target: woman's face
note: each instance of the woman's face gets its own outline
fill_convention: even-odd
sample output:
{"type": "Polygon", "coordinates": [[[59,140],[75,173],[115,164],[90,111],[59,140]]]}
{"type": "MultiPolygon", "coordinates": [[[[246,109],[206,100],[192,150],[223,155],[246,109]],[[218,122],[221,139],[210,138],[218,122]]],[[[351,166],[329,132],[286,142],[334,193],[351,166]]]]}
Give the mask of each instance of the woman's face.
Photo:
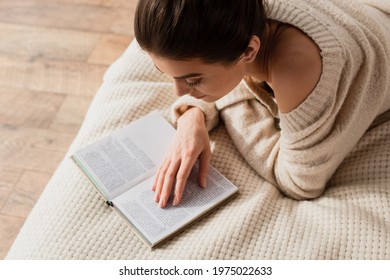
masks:
{"type": "Polygon", "coordinates": [[[232,65],[226,66],[220,63],[207,64],[198,59],[184,60],[186,61],[168,59],[150,54],[151,59],[158,70],[167,75],[173,78],[175,86],[175,92],[179,97],[189,93],[189,95],[207,102],[213,102],[223,97],[235,88],[242,79],[246,72],[245,64],[240,60],[236,63],[232,65]]]}

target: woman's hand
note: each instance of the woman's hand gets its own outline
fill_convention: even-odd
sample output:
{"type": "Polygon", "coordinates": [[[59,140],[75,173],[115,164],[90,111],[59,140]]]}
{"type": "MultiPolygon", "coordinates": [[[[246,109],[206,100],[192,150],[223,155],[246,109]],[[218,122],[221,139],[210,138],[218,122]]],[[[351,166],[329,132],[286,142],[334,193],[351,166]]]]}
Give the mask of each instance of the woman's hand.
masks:
{"type": "Polygon", "coordinates": [[[179,118],[176,133],[165,160],[157,172],[152,189],[155,193],[155,200],[161,208],[165,207],[170,195],[173,185],[174,180],[176,177],[176,184],[174,190],[174,198],[173,205],[175,206],[179,204],[181,200],[188,176],[197,159],[199,158],[199,169],[198,178],[200,187],[206,187],[206,179],[211,158],[211,154],[208,131],[206,129],[204,113],[199,109],[194,107],[188,110],[179,118]]]}

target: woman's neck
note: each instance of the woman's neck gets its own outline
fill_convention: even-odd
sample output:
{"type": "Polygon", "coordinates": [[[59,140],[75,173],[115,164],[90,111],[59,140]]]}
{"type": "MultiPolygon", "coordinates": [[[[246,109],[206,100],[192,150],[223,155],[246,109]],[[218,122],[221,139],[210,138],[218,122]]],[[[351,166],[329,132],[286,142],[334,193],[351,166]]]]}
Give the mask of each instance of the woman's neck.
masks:
{"type": "Polygon", "coordinates": [[[272,56],[272,50],[274,49],[279,37],[280,32],[279,28],[282,24],[274,21],[269,21],[266,25],[263,35],[261,39],[261,44],[260,49],[257,55],[255,60],[247,67],[247,74],[252,77],[258,80],[267,82],[269,84],[273,83],[272,82],[270,74],[270,63],[272,56]]]}

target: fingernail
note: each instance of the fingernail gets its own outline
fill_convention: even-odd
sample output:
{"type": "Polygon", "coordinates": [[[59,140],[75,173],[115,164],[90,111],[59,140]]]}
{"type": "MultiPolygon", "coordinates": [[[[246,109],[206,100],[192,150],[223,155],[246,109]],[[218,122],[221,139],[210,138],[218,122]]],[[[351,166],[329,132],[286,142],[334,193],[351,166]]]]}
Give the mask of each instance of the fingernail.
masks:
{"type": "Polygon", "coordinates": [[[155,202],[159,202],[159,195],[157,192],[154,197],[155,202]]]}
{"type": "Polygon", "coordinates": [[[165,206],[165,199],[161,199],[159,203],[159,206],[162,208],[166,207],[165,206]]]}
{"type": "Polygon", "coordinates": [[[176,196],[174,197],[173,206],[177,206],[179,202],[178,199],[178,197],[176,196]]]}
{"type": "Polygon", "coordinates": [[[206,180],[204,177],[202,180],[202,187],[205,188],[206,188],[206,180]]]}

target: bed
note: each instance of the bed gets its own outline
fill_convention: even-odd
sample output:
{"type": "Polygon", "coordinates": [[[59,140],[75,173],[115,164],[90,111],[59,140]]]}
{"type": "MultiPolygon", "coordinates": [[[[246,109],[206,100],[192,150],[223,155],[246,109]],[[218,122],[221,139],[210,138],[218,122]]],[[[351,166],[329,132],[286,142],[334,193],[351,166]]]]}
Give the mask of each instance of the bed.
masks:
{"type": "Polygon", "coordinates": [[[230,202],[156,249],[151,250],[133,233],[123,220],[112,211],[69,157],[74,151],[155,110],[160,111],[167,120],[171,121],[171,105],[176,99],[171,81],[156,70],[146,54],[142,52],[134,40],[125,52],[105,73],[104,80],[89,109],[79,133],[27,219],[8,254],[6,259],[390,259],[390,112],[379,116],[355,148],[343,162],[330,181],[324,194],[319,199],[296,201],[281,194],[276,187],[262,179],[247,163],[237,150],[227,133],[222,122],[209,133],[213,155],[211,163],[239,188],[239,195],[230,202]]]}

